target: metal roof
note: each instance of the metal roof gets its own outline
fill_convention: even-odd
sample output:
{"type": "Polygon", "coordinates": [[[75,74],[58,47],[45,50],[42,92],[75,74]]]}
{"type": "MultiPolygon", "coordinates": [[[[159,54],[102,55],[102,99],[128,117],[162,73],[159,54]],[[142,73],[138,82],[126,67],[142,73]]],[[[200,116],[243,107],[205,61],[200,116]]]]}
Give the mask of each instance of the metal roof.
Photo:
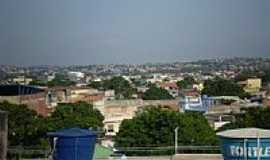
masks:
{"type": "Polygon", "coordinates": [[[82,137],[97,136],[95,135],[97,134],[92,131],[87,129],[75,128],[68,128],[70,129],[65,129],[59,130],[55,132],[50,132],[46,134],[50,137],[82,137]]]}
{"type": "Polygon", "coordinates": [[[0,85],[0,96],[14,96],[27,95],[39,93],[44,91],[42,89],[31,86],[25,85],[0,85]]]}
{"type": "Polygon", "coordinates": [[[229,138],[270,138],[270,130],[255,128],[239,128],[241,129],[236,129],[228,130],[220,132],[217,133],[218,136],[229,138]]]}

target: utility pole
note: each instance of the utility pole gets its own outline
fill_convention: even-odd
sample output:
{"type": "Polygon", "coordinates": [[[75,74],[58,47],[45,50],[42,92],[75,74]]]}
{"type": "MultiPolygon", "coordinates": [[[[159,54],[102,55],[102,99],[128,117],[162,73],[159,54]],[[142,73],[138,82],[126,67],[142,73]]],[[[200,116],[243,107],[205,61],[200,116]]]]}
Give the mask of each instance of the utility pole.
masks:
{"type": "Polygon", "coordinates": [[[175,154],[177,154],[178,144],[178,133],[179,127],[176,127],[174,131],[175,131],[175,154]]]}
{"type": "Polygon", "coordinates": [[[7,150],[7,143],[8,137],[7,139],[8,131],[8,116],[7,112],[1,111],[0,109],[0,160],[6,160],[7,150]]]}

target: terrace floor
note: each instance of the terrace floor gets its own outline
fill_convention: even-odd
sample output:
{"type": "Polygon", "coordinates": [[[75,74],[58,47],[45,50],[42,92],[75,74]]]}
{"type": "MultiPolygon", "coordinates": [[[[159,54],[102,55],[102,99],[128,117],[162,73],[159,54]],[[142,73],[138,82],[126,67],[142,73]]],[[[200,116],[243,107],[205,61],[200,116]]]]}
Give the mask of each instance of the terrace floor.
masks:
{"type": "MultiPolygon", "coordinates": [[[[169,156],[157,156],[135,157],[127,157],[127,159],[125,160],[223,160],[223,159],[222,155],[218,154],[177,154],[179,155],[169,156]]],[[[119,160],[119,158],[113,159],[113,158],[109,160],[119,160]]],[[[108,160],[106,159],[95,159],[98,160],[108,160]]]]}

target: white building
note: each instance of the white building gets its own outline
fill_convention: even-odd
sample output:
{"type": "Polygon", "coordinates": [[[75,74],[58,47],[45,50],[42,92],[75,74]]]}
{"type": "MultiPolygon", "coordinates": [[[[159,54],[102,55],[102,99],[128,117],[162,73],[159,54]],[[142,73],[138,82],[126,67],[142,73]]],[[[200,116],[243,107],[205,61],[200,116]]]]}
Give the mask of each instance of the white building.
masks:
{"type": "Polygon", "coordinates": [[[18,84],[23,85],[28,85],[31,81],[32,83],[32,78],[27,78],[24,76],[19,76],[15,78],[14,77],[12,81],[14,81],[12,82],[18,84]]]}
{"type": "Polygon", "coordinates": [[[68,76],[70,80],[74,81],[78,81],[82,79],[83,77],[84,79],[85,74],[81,72],[68,72],[68,76]]]}

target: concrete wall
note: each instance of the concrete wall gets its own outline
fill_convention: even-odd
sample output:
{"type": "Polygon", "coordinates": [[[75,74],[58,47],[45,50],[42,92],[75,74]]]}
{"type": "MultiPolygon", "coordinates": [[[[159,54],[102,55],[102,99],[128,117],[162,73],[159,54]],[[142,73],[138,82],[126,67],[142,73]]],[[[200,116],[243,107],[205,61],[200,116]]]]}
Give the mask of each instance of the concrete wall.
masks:
{"type": "Polygon", "coordinates": [[[178,111],[179,107],[178,106],[178,100],[149,100],[145,101],[140,99],[135,99],[137,100],[120,100],[104,101],[104,103],[97,105],[94,104],[95,108],[97,108],[103,114],[104,118],[104,128],[108,131],[108,129],[112,127],[114,132],[106,132],[107,137],[108,136],[114,136],[119,130],[121,123],[124,119],[132,119],[135,115],[138,110],[150,105],[157,106],[169,106],[165,108],[167,109],[174,110],[174,111],[178,111]]]}
{"type": "Polygon", "coordinates": [[[51,110],[48,106],[46,102],[46,93],[44,92],[40,92],[42,93],[38,93],[30,95],[12,96],[0,96],[0,102],[7,101],[10,103],[17,104],[23,104],[27,105],[28,108],[35,111],[39,114],[44,116],[48,116],[48,115],[51,111],[51,110]]]}

